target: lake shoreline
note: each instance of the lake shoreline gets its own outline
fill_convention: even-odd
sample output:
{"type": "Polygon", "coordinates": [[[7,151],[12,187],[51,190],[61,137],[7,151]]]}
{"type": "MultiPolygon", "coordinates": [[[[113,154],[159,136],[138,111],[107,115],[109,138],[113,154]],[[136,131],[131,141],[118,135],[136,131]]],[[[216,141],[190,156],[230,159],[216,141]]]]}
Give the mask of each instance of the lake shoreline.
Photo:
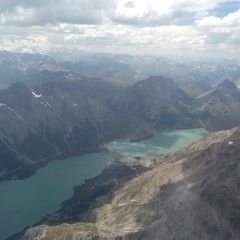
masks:
{"type": "MultiPolygon", "coordinates": [[[[115,141],[128,141],[129,139],[129,143],[137,143],[151,139],[158,131],[163,132],[186,131],[190,129],[175,129],[170,131],[169,129],[157,129],[159,130],[147,129],[143,130],[141,129],[134,134],[134,135],[127,136],[123,138],[118,138],[110,140],[112,141],[107,141],[101,144],[99,144],[96,148],[88,149],[90,150],[80,151],[75,153],[71,152],[59,153],[57,154],[38,161],[38,162],[26,165],[12,171],[13,172],[8,172],[1,175],[0,176],[0,183],[2,182],[14,180],[18,181],[19,180],[23,180],[28,178],[35,174],[38,170],[42,168],[47,166],[50,162],[55,161],[59,161],[57,160],[63,161],[67,158],[84,156],[84,155],[93,153],[97,153],[106,151],[106,149],[105,145],[108,143],[115,141]]],[[[202,129],[206,130],[203,128],[195,128],[198,129],[202,129]]]]}
{"type": "MultiPolygon", "coordinates": [[[[64,215],[60,213],[64,213],[64,206],[68,206],[71,205],[71,199],[76,199],[76,195],[82,195],[82,188],[86,194],[93,194],[86,191],[84,186],[88,186],[88,184],[96,185],[100,182],[104,175],[105,180],[106,175],[111,174],[110,181],[113,185],[110,187],[116,187],[112,179],[122,170],[120,169],[125,169],[126,173],[131,169],[131,164],[134,164],[134,168],[149,169],[150,165],[143,166],[144,161],[145,157],[141,159],[141,156],[132,157],[128,157],[123,154],[120,154],[112,149],[108,148],[105,144],[98,147],[98,153],[106,154],[106,156],[111,156],[113,160],[109,166],[105,166],[101,172],[93,177],[84,179],[83,183],[77,182],[73,184],[70,188],[74,190],[73,194],[69,197],[65,198],[61,205],[60,210],[54,213],[57,214],[64,215]],[[130,168],[129,166],[130,163],[130,168]]],[[[34,225],[42,223],[46,221],[50,223],[52,221],[56,221],[56,215],[50,214],[51,215],[46,215],[39,221],[34,225]]],[[[195,132],[200,137],[200,129],[188,129],[184,130],[179,130],[168,132],[164,132],[170,134],[175,132],[179,133],[184,132],[188,133],[195,132]]],[[[164,137],[165,135],[162,136],[163,132],[159,131],[157,132],[162,134],[158,135],[156,130],[157,137],[159,137],[161,141],[156,143],[161,145],[162,137],[164,137]]],[[[80,202],[80,207],[82,209],[81,204],[85,205],[92,202],[88,199],[83,202],[80,202]]],[[[137,144],[135,143],[129,143],[129,139],[124,139],[118,140],[120,143],[125,141],[128,144],[137,144]]],[[[102,186],[99,188],[95,188],[95,192],[101,192],[102,186]]],[[[10,240],[20,239],[15,237],[16,238],[7,238],[10,240]]],[[[151,144],[152,137],[148,140],[151,144]]],[[[127,178],[130,176],[128,174],[124,176],[127,178]]],[[[143,140],[138,143],[145,143],[143,140]]],[[[184,135],[180,135],[184,140],[184,135]]],[[[67,218],[60,218],[58,218],[64,220],[67,218]]],[[[65,161],[70,165],[69,161],[65,161]]],[[[107,182],[110,182],[108,177],[107,182]]],[[[190,140],[191,143],[194,139],[190,140]]],[[[64,162],[64,160],[60,160],[64,162]]],[[[59,161],[55,161],[56,163],[59,161]]],[[[170,136],[175,137],[176,136],[170,136]]],[[[106,189],[104,190],[110,190],[106,189]]]]}
{"type": "Polygon", "coordinates": [[[92,178],[86,179],[84,181],[81,185],[77,185],[73,187],[74,191],[73,195],[62,203],[59,210],[51,214],[44,216],[41,220],[30,226],[26,226],[23,231],[19,232],[8,238],[5,240],[16,240],[20,239],[28,228],[37,226],[41,224],[54,225],[62,223],[72,223],[82,220],[78,217],[88,211],[97,201],[99,205],[105,203],[97,200],[106,195],[111,195],[115,190],[119,188],[124,184],[140,174],[151,169],[151,167],[146,166],[140,162],[136,159],[126,159],[124,156],[121,160],[121,158],[116,159],[108,166],[97,176],[92,178]],[[77,201],[81,204],[73,206],[81,210],[79,211],[72,210],[66,218],[67,212],[73,205],[77,201]]]}
{"type": "Polygon", "coordinates": [[[78,157],[83,156],[87,154],[103,152],[106,151],[104,145],[109,142],[114,141],[118,141],[122,139],[134,139],[135,142],[140,142],[140,141],[149,139],[155,134],[150,131],[155,132],[159,130],[153,130],[143,129],[136,129],[136,133],[128,135],[123,138],[114,138],[104,142],[100,144],[95,148],[90,149],[83,151],[82,150],[78,152],[61,152],[52,156],[47,157],[34,163],[29,164],[29,162],[26,166],[22,166],[15,170],[0,174],[0,183],[2,182],[14,180],[18,181],[19,180],[23,180],[28,178],[35,174],[38,170],[42,168],[47,166],[50,162],[59,160],[61,161],[67,159],[65,158],[78,157]],[[138,135],[140,131],[142,134],[138,135]]]}
{"type": "Polygon", "coordinates": [[[74,153],[62,153],[58,155],[58,154],[39,161],[26,166],[23,166],[18,169],[13,171],[14,172],[8,172],[6,175],[2,176],[4,177],[0,176],[0,183],[2,182],[14,180],[14,181],[23,180],[28,178],[32,176],[40,169],[45,167],[50,163],[53,161],[63,161],[68,158],[75,157],[80,157],[89,154],[97,153],[101,152],[101,149],[97,148],[90,151],[86,151],[81,153],[72,154],[74,153]]]}
{"type": "Polygon", "coordinates": [[[45,167],[40,169],[37,173],[26,179],[14,181],[5,181],[0,184],[0,192],[3,197],[0,198],[0,203],[1,207],[0,212],[0,239],[5,239],[15,233],[20,231],[25,227],[33,224],[39,221],[44,216],[50,213],[57,211],[61,205],[61,203],[73,195],[73,186],[80,185],[87,179],[97,176],[110,164],[115,160],[112,157],[103,153],[94,153],[70,158],[65,161],[53,161],[45,167]]]}

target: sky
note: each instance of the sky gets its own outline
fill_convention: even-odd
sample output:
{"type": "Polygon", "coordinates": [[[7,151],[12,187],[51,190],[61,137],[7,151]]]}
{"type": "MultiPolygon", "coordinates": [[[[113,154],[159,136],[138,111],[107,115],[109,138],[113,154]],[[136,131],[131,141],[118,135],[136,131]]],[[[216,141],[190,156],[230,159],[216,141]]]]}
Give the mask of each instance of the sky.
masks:
{"type": "Polygon", "coordinates": [[[45,54],[52,51],[58,52],[82,50],[96,52],[139,54],[158,55],[172,55],[192,57],[215,57],[235,59],[240,60],[240,0],[233,1],[225,0],[0,0],[0,50],[23,52],[39,52],[45,54]]]}

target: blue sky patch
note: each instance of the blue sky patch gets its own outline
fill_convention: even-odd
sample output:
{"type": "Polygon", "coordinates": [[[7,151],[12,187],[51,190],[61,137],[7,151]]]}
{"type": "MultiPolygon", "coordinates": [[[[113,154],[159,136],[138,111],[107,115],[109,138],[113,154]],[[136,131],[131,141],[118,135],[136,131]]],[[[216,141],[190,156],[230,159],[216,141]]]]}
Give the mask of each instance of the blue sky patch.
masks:
{"type": "Polygon", "coordinates": [[[230,1],[232,2],[227,2],[219,4],[219,6],[215,9],[210,12],[210,15],[214,15],[214,16],[222,18],[233,12],[235,12],[239,10],[240,8],[240,2],[236,1],[230,1]]]}

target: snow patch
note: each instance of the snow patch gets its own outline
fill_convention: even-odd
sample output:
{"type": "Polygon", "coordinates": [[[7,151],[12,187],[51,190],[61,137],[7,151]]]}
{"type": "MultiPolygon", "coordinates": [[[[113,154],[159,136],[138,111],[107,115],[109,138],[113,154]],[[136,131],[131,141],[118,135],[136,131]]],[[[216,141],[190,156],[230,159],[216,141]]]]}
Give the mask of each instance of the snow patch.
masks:
{"type": "Polygon", "coordinates": [[[11,108],[7,106],[7,109],[13,113],[17,116],[22,120],[24,120],[21,115],[20,115],[15,111],[11,108]]]}
{"type": "Polygon", "coordinates": [[[231,145],[235,143],[233,141],[229,141],[228,144],[229,145],[231,145]]]}
{"type": "Polygon", "coordinates": [[[52,105],[48,102],[46,102],[46,105],[50,107],[51,109],[52,107],[52,105]]]}
{"type": "Polygon", "coordinates": [[[45,101],[47,102],[38,101],[41,102],[39,103],[45,106],[47,106],[51,108],[52,108],[52,106],[49,102],[45,101]]]}
{"type": "Polygon", "coordinates": [[[38,94],[32,91],[32,95],[36,98],[39,98],[43,96],[40,94],[38,94]]]}

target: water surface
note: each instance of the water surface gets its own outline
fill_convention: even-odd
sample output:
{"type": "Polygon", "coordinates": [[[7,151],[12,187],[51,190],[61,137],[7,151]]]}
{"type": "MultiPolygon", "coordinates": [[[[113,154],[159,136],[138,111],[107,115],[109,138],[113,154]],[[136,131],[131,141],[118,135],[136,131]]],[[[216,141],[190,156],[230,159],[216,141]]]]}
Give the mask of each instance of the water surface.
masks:
{"type": "Polygon", "coordinates": [[[1,182],[0,185],[0,240],[3,240],[11,235],[21,231],[26,226],[34,223],[40,220],[45,215],[53,212],[57,210],[62,202],[70,197],[73,192],[73,186],[76,185],[81,184],[85,179],[97,176],[109,164],[114,160],[111,156],[101,153],[96,153],[94,154],[90,154],[78,157],[69,158],[65,160],[57,161],[52,162],[32,176],[24,180],[1,182]]]}
{"type": "Polygon", "coordinates": [[[164,131],[157,131],[151,139],[146,140],[135,143],[132,143],[127,140],[119,140],[108,143],[105,146],[111,151],[124,156],[135,157],[151,158],[159,154],[164,154],[176,151],[185,147],[190,144],[199,140],[205,135],[207,134],[207,131],[203,129],[186,129],[188,130],[164,131]]]}
{"type": "MultiPolygon", "coordinates": [[[[38,221],[45,215],[53,212],[57,210],[62,202],[70,197],[73,192],[73,186],[81,184],[85,179],[97,176],[109,164],[114,160],[110,155],[99,153],[95,153],[78,157],[70,158],[60,161],[53,161],[45,167],[39,170],[36,174],[25,180],[1,182],[0,185],[0,240],[2,240],[22,230],[25,226],[30,225],[38,221]]],[[[111,142],[105,145],[112,151],[127,156],[134,157],[138,156],[146,158],[152,157],[158,154],[163,154],[176,151],[195,141],[199,140],[207,132],[201,129],[195,129],[191,130],[183,130],[168,132],[163,132],[157,131],[155,135],[151,139],[135,143],[131,143],[126,140],[122,140],[111,142]]]]}

